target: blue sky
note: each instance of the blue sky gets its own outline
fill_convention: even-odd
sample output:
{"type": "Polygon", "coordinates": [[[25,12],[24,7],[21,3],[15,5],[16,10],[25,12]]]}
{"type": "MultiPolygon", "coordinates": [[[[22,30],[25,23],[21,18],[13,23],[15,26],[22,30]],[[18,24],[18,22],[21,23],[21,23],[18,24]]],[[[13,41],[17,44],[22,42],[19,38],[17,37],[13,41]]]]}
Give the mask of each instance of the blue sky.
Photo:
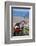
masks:
{"type": "MultiPolygon", "coordinates": [[[[27,16],[28,18],[29,14],[29,9],[14,9],[13,7],[13,16],[22,16],[20,17],[27,16]]],[[[11,14],[12,14],[12,13],[11,12],[11,14]]]]}

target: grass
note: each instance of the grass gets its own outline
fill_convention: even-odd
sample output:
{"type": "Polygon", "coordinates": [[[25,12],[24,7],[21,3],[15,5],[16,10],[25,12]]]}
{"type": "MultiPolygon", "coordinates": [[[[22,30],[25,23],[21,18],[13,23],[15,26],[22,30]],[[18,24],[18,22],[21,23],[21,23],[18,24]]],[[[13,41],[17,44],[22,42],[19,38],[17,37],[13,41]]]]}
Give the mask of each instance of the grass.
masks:
{"type": "Polygon", "coordinates": [[[25,34],[29,34],[29,27],[25,27],[24,29],[23,27],[23,33],[25,34]]]}

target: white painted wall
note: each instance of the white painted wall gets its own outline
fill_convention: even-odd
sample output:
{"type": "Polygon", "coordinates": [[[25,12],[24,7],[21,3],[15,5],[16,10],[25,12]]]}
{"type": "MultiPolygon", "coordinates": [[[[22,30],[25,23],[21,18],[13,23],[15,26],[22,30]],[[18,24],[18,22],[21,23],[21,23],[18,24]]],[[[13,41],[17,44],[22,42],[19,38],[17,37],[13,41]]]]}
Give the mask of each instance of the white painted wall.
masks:
{"type": "MultiPolygon", "coordinates": [[[[4,36],[5,34],[4,34],[4,2],[5,0],[0,0],[0,46],[36,46],[36,42],[34,43],[33,41],[32,43],[9,44],[9,45],[6,45],[4,44],[4,36]]],[[[15,0],[17,2],[18,1],[18,2],[32,2],[32,3],[36,3],[36,0],[15,0]]],[[[35,16],[35,21],[36,21],[36,16],[35,16]]],[[[14,0],[11,0],[14,1],[14,0]]],[[[36,23],[36,22],[35,22],[36,23]]],[[[36,24],[35,25],[36,25],[36,24]]],[[[36,33],[36,32],[35,33],[36,33]]]]}

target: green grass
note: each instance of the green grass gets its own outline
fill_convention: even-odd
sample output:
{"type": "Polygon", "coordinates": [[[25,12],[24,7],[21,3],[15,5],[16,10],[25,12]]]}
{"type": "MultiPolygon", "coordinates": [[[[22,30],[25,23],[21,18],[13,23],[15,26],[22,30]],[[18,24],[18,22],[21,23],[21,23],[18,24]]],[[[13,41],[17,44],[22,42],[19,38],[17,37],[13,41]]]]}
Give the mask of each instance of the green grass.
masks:
{"type": "Polygon", "coordinates": [[[29,27],[25,27],[24,29],[23,27],[23,33],[24,33],[28,34],[29,32],[29,27]]]}

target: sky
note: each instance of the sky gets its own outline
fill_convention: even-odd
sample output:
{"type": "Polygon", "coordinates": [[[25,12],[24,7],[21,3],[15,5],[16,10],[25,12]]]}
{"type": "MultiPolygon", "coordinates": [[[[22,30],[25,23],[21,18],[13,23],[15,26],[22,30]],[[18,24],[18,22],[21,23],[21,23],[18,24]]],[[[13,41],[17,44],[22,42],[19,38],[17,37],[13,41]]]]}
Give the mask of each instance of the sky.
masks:
{"type": "MultiPolygon", "coordinates": [[[[28,18],[29,14],[29,9],[19,9],[13,8],[13,16],[22,16],[20,17],[27,16],[28,18]]],[[[12,10],[11,13],[12,15],[12,10]]]]}

